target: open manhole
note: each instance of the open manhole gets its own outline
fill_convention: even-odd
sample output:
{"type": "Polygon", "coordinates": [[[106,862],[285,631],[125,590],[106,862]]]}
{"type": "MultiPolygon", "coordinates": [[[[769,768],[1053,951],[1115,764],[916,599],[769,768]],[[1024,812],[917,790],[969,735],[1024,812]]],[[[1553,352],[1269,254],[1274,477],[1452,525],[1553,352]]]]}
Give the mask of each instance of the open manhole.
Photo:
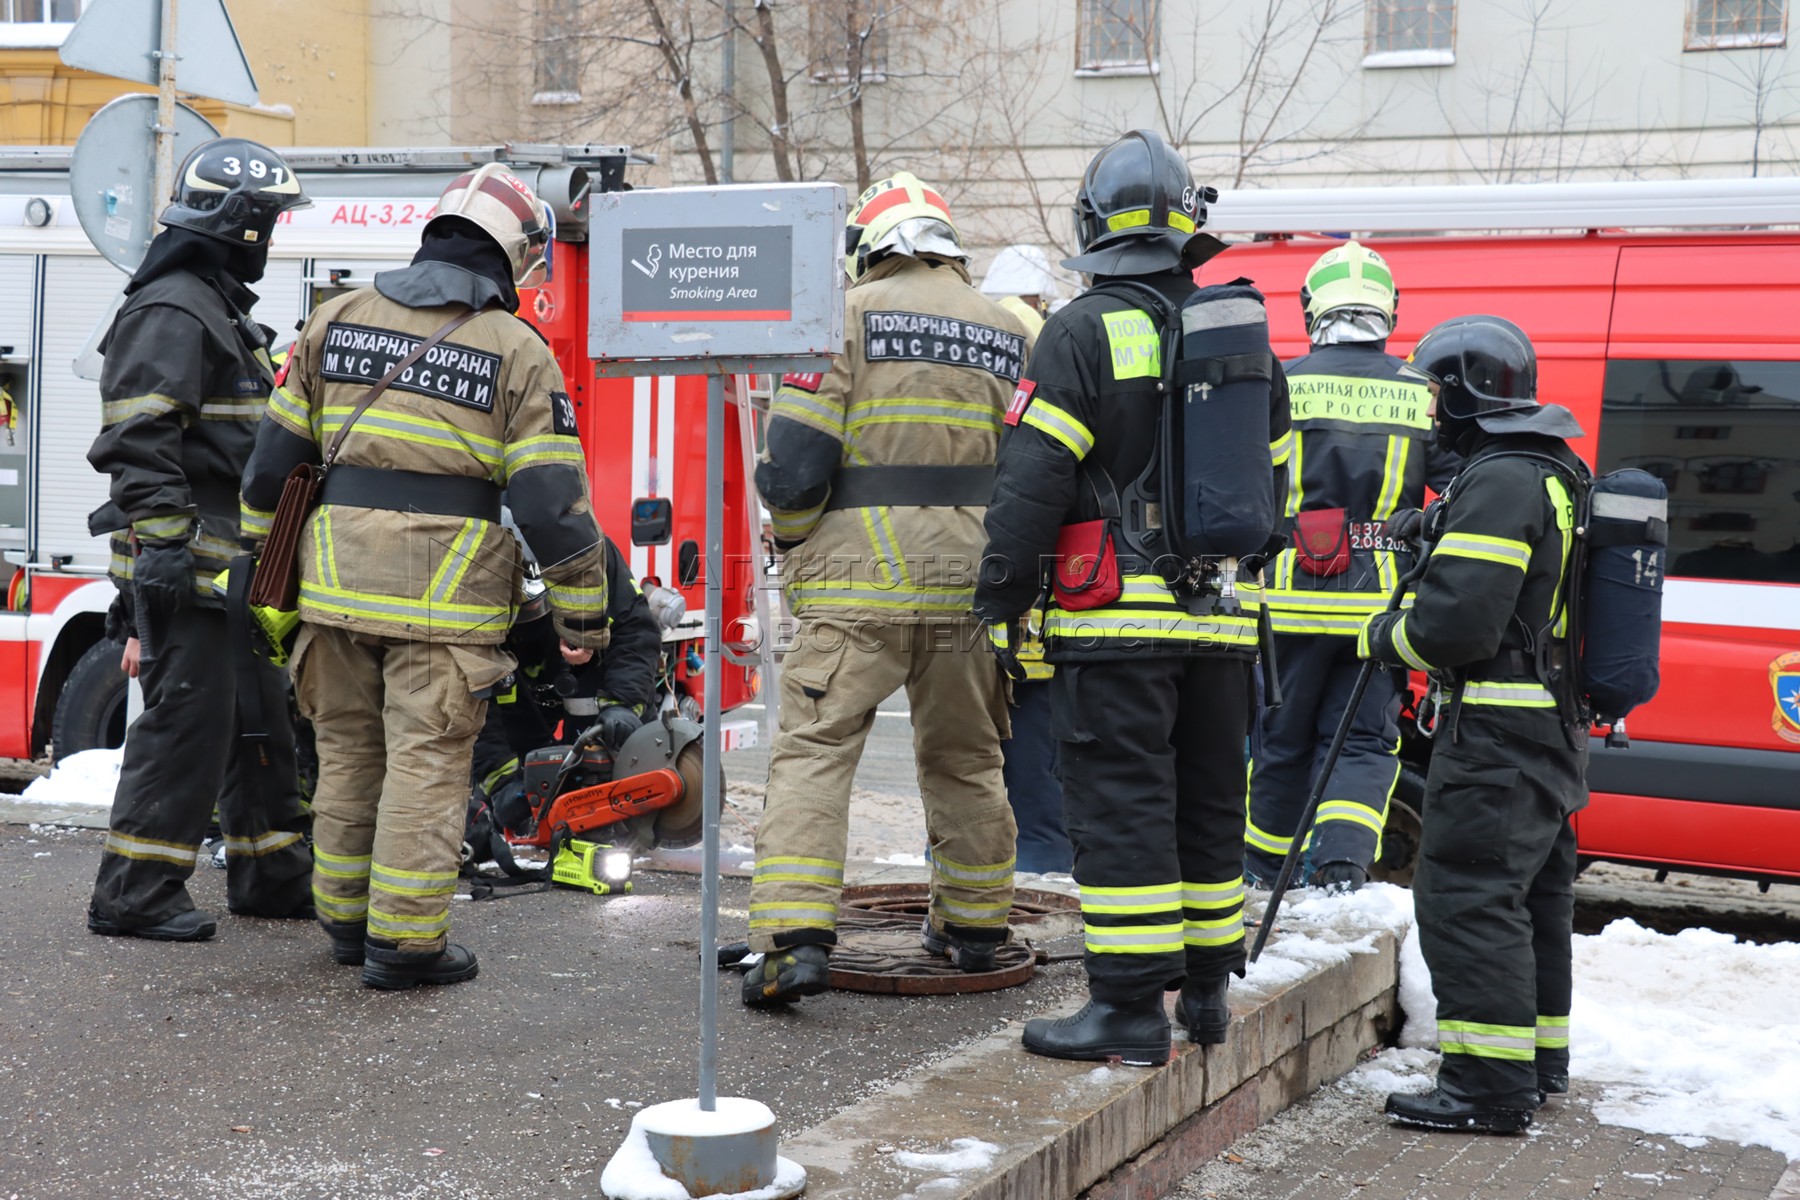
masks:
{"type": "Polygon", "coordinates": [[[1035,942],[1080,930],[1079,902],[1072,896],[1033,889],[1016,890],[1009,920],[1014,939],[999,948],[995,970],[979,973],[963,973],[943,957],[927,953],[920,944],[920,928],[929,907],[929,884],[856,885],[843,889],[837,933],[839,941],[831,957],[831,986],[837,989],[869,993],[918,995],[984,992],[1018,985],[1032,978],[1038,953],[1035,942]]]}

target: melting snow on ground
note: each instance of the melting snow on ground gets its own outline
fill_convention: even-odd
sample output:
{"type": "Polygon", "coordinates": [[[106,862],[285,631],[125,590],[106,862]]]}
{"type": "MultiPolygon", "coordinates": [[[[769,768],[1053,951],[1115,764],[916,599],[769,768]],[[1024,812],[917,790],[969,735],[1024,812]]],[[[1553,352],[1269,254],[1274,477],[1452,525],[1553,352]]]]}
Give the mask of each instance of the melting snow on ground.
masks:
{"type": "Polygon", "coordinates": [[[893,1156],[893,1161],[906,1168],[944,1173],[958,1173],[986,1169],[1002,1147],[976,1138],[957,1138],[951,1142],[952,1150],[942,1153],[920,1153],[908,1151],[897,1151],[893,1156]]]}
{"type": "Polygon", "coordinates": [[[123,749],[94,749],[70,755],[54,766],[49,774],[33,780],[22,792],[20,800],[45,806],[67,808],[111,809],[122,759],[123,749]]]}
{"type": "Polygon", "coordinates": [[[645,1108],[634,1114],[626,1140],[605,1166],[600,1181],[602,1193],[613,1200],[775,1200],[795,1193],[805,1179],[804,1169],[789,1159],[777,1157],[774,1183],[749,1191],[694,1198],[681,1183],[664,1175],[648,1141],[648,1131],[718,1136],[749,1132],[773,1123],[772,1112],[758,1101],[720,1096],[715,1112],[701,1112],[697,1100],[674,1101],[645,1108]]]}
{"type": "MultiPolygon", "coordinates": [[[[1595,935],[1573,938],[1575,993],[1571,1016],[1571,1075],[1603,1086],[1595,1111],[1599,1120],[1656,1134],[1761,1145],[1800,1159],[1800,1009],[1794,1005],[1794,980],[1800,977],[1800,943],[1754,944],[1703,928],[1662,935],[1622,918],[1595,935]]],[[[1400,999],[1406,1018],[1399,1048],[1383,1051],[1340,1082],[1342,1088],[1374,1094],[1429,1090],[1436,1065],[1436,1003],[1412,919],[1411,892],[1373,884],[1350,896],[1329,898],[1304,892],[1283,907],[1281,925],[1241,986],[1254,990],[1276,990],[1315,965],[1324,965],[1373,946],[1372,928],[1402,933],[1400,999]]]]}

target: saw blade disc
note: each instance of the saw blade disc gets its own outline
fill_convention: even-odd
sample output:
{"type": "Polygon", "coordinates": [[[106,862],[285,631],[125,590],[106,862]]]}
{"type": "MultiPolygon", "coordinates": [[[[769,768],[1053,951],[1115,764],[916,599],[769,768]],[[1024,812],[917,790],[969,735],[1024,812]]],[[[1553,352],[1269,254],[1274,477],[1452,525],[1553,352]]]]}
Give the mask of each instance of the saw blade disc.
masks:
{"type": "Polygon", "coordinates": [[[703,791],[704,787],[702,747],[698,742],[684,748],[677,756],[673,766],[683,781],[683,796],[676,803],[656,812],[656,841],[659,846],[677,848],[693,845],[701,839],[704,827],[703,791]]]}

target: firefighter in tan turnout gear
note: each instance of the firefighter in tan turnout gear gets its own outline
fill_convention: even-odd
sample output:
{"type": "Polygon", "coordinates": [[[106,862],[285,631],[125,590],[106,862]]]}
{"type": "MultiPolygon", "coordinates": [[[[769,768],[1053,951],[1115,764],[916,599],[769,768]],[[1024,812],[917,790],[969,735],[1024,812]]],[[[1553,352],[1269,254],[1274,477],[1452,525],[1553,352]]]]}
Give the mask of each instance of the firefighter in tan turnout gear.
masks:
{"type": "Polygon", "coordinates": [[[536,195],[503,168],[492,163],[457,178],[443,195],[412,264],[315,310],[303,330],[261,430],[244,485],[244,527],[267,535],[286,475],[297,463],[316,462],[364,395],[424,342],[459,318],[469,318],[406,368],[350,428],[300,542],[300,632],[291,657],[298,705],[315,726],[321,770],[314,805],[314,901],[339,963],[363,963],[363,983],[389,989],[466,980],[476,974],[475,955],[446,941],[465,821],[472,747],[491,691],[514,666],[503,647],[522,580],[521,550],[500,522],[502,486],[517,524],[543,568],[560,637],[575,647],[605,647],[607,598],[602,535],[593,516],[575,414],[554,358],[540,337],[517,316],[517,290],[545,280],[552,218],[536,195]]]}
{"type": "Polygon", "coordinates": [[[907,690],[933,863],[932,902],[922,935],[926,950],[946,955],[964,971],[990,970],[1006,933],[1013,883],[1015,824],[1004,794],[1000,742],[1009,732],[1003,683],[969,611],[1001,421],[1021,370],[1026,338],[1018,320],[974,290],[948,206],[936,191],[903,172],[863,192],[850,215],[845,351],[824,375],[789,375],[772,404],[767,449],[755,478],[770,511],[800,632],[781,673],[780,730],[773,748],[749,911],[750,945],[765,957],[745,978],[742,999],[753,1006],[824,992],[843,878],[851,781],[879,703],[903,686],[907,690]]]}

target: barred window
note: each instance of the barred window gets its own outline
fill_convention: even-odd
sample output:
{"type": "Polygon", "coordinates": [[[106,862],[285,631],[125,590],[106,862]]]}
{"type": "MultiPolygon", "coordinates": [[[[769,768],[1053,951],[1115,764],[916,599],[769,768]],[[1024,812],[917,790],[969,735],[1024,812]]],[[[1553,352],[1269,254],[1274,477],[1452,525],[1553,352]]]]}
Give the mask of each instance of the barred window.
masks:
{"type": "Polygon", "coordinates": [[[535,104],[578,103],[580,96],[582,67],[580,48],[579,0],[537,0],[537,34],[534,59],[535,104]]]}
{"type": "Polygon", "coordinates": [[[811,78],[818,83],[844,83],[849,81],[852,61],[859,60],[859,74],[862,82],[879,82],[885,79],[888,63],[889,29],[896,15],[899,0],[813,0],[808,11],[811,78]]]}
{"type": "Polygon", "coordinates": [[[1429,50],[1454,50],[1455,0],[1370,0],[1367,9],[1366,54],[1380,54],[1398,51],[1429,50]]]}
{"type": "Polygon", "coordinates": [[[1689,50],[1720,49],[1785,45],[1786,0],[1689,0],[1685,48],[1689,50]]]}
{"type": "Polygon", "coordinates": [[[1158,52],[1160,9],[1159,0],[1079,0],[1078,70],[1100,72],[1115,70],[1141,72],[1155,68],[1158,52]]]}

